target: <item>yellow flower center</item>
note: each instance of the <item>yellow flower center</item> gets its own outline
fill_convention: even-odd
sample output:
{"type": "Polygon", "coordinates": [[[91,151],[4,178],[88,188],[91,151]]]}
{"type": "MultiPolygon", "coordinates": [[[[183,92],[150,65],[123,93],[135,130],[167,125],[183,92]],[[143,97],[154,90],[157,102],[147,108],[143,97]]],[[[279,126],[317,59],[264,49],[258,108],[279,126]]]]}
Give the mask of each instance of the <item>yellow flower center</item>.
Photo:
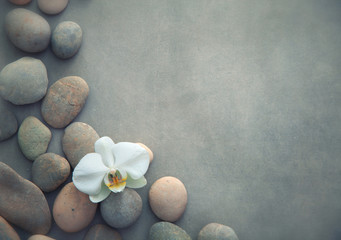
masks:
{"type": "Polygon", "coordinates": [[[117,170],[111,170],[108,175],[108,180],[109,180],[107,184],[106,184],[110,190],[117,189],[124,187],[126,184],[127,176],[123,177],[121,173],[117,170]]]}

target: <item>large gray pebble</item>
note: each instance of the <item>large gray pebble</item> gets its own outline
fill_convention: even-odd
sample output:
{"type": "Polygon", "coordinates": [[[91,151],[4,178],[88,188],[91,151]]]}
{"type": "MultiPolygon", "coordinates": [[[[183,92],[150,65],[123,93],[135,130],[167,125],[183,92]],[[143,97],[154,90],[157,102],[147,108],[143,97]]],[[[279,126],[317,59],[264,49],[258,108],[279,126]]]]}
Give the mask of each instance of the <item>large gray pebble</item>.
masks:
{"type": "Polygon", "coordinates": [[[169,222],[160,222],[153,224],[149,232],[149,236],[148,240],[191,240],[191,237],[181,228],[176,225],[169,222]]]}
{"type": "Polygon", "coordinates": [[[17,105],[21,105],[33,103],[38,101],[44,97],[46,93],[48,84],[48,80],[47,71],[45,66],[42,61],[31,57],[24,57],[5,66],[0,73],[0,94],[4,99],[9,101],[17,105]]]}
{"type": "Polygon", "coordinates": [[[126,189],[122,192],[118,193],[111,193],[108,198],[103,201],[100,206],[100,210],[103,218],[108,225],[115,228],[124,228],[129,226],[133,224],[137,220],[140,215],[142,211],[142,199],[136,191],[132,189],[126,189]]]}
{"type": "Polygon", "coordinates": [[[44,18],[37,14],[29,10],[21,8],[16,8],[9,12],[6,17],[5,22],[5,29],[8,37],[13,44],[18,48],[24,51],[32,53],[40,52],[44,50],[48,47],[50,41],[51,31],[50,27],[48,23],[44,18]]]}
{"type": "Polygon", "coordinates": [[[14,135],[16,132],[18,127],[17,120],[13,113],[5,109],[3,109],[1,110],[0,119],[0,141],[6,140],[7,139],[14,135]]]}
{"type": "Polygon", "coordinates": [[[66,59],[71,57],[75,55],[78,51],[81,45],[82,39],[82,31],[80,27],[77,23],[70,21],[65,21],[58,24],[52,34],[51,42],[53,51],[59,58],[66,59]]]}
{"type": "Polygon", "coordinates": [[[238,238],[236,234],[233,229],[227,226],[217,223],[210,223],[203,227],[199,233],[198,238],[198,240],[238,240],[238,238]]]}

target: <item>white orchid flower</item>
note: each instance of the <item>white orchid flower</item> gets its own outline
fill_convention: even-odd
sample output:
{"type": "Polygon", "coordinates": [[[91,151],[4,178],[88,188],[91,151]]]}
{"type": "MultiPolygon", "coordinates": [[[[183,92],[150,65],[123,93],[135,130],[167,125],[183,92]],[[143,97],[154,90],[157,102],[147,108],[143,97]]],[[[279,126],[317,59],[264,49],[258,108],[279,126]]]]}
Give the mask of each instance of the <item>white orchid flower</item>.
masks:
{"type": "Polygon", "coordinates": [[[147,182],[144,176],[149,166],[149,154],[146,149],[135,143],[121,142],[116,144],[108,137],[102,137],[95,142],[95,153],[89,153],[83,157],[75,168],[73,174],[73,182],[78,190],[89,195],[91,201],[95,203],[102,201],[109,196],[110,192],[122,192],[125,187],[136,188],[140,188],[146,185],[147,182]]]}

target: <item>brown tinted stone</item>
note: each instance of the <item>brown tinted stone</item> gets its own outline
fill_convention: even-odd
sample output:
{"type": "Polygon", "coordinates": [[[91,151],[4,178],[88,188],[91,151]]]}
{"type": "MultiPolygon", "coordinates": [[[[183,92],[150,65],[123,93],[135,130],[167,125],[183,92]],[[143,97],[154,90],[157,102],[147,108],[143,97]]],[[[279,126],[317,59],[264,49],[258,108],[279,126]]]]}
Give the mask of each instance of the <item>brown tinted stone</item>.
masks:
{"type": "Polygon", "coordinates": [[[153,153],[150,148],[149,148],[145,145],[142,143],[137,143],[137,144],[146,149],[149,155],[149,163],[151,163],[153,159],[153,153]]]}
{"type": "Polygon", "coordinates": [[[122,239],[119,233],[115,230],[105,225],[101,224],[97,224],[97,225],[92,226],[85,236],[84,240],[101,240],[105,239],[116,240],[122,240],[122,239]]]}
{"type": "Polygon", "coordinates": [[[16,232],[12,227],[5,219],[0,216],[0,239],[7,240],[20,240],[20,238],[16,232]]]}
{"type": "Polygon", "coordinates": [[[37,1],[39,9],[43,12],[47,14],[57,14],[63,11],[66,7],[68,3],[68,0],[39,0],[37,1]]]}
{"type": "Polygon", "coordinates": [[[27,4],[31,2],[31,0],[9,0],[10,2],[16,5],[23,5],[27,4]]]}
{"type": "Polygon", "coordinates": [[[37,235],[33,235],[26,240],[56,240],[53,238],[51,238],[47,236],[38,234],[37,235]]]}

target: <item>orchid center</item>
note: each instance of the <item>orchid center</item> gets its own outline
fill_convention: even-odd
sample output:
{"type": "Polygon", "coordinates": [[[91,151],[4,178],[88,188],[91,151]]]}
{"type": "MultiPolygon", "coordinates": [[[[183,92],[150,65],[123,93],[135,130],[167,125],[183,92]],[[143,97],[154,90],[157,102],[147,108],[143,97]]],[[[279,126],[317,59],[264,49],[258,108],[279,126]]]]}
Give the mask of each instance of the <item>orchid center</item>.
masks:
{"type": "Polygon", "coordinates": [[[115,169],[111,169],[107,176],[107,178],[105,182],[109,189],[115,192],[119,192],[123,190],[125,187],[126,186],[127,174],[124,172],[121,173],[119,170],[115,169]]]}

